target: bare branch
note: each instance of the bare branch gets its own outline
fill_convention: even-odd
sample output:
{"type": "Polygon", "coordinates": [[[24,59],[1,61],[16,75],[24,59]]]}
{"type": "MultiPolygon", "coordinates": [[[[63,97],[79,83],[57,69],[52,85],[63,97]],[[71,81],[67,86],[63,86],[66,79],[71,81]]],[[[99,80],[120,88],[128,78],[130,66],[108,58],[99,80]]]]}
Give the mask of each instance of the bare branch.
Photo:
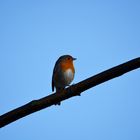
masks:
{"type": "Polygon", "coordinates": [[[122,64],[107,70],[89,78],[82,81],[78,83],[67,88],[60,93],[55,93],[40,99],[36,100],[34,100],[22,106],[11,111],[0,116],[0,128],[5,126],[17,120],[30,114],[55,104],[61,101],[65,100],[74,96],[80,95],[82,92],[90,88],[100,84],[106,81],[110,80],[114,78],[122,75],[126,73],[135,69],[140,68],[140,57],[138,58],[137,58],[122,64]]]}

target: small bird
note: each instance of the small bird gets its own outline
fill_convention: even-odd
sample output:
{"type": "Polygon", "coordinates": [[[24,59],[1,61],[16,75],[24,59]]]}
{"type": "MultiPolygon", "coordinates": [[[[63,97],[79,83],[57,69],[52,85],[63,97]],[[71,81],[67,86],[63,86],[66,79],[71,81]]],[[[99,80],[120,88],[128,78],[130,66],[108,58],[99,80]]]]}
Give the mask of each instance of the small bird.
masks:
{"type": "MultiPolygon", "coordinates": [[[[56,92],[60,92],[62,90],[67,86],[69,86],[73,79],[74,79],[75,71],[73,63],[74,60],[76,60],[76,58],[74,58],[70,55],[64,55],[60,57],[59,58],[56,62],[53,70],[52,83],[52,91],[54,91],[54,87],[56,88],[56,92]]],[[[60,102],[57,104],[60,105],[60,102]]]]}

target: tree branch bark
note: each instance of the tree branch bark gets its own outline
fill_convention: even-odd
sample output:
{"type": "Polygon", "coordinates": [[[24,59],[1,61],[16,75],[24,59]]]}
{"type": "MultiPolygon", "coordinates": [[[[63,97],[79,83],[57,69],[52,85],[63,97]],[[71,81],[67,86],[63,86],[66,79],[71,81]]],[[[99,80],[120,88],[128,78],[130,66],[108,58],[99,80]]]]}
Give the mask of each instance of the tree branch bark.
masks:
{"type": "Polygon", "coordinates": [[[74,96],[80,95],[82,92],[90,88],[105,82],[106,81],[113,79],[135,69],[140,68],[140,57],[137,58],[122,64],[107,70],[100,73],[84,80],[78,83],[67,88],[60,93],[54,93],[50,95],[40,99],[36,100],[34,100],[20,107],[6,113],[0,116],[0,128],[1,128],[17,120],[30,114],[55,104],[61,101],[65,100],[74,96]]]}

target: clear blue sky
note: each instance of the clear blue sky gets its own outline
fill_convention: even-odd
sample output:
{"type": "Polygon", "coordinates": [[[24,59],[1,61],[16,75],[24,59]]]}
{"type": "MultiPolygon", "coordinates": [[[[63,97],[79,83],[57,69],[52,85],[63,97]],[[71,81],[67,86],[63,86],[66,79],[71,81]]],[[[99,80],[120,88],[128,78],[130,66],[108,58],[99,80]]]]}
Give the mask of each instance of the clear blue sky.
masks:
{"type": "MultiPolygon", "coordinates": [[[[140,0],[38,0],[0,0],[0,115],[10,110],[25,104],[32,100],[41,98],[51,93],[51,80],[53,67],[58,57],[64,54],[70,54],[78,59],[75,63],[76,73],[73,83],[76,83],[88,77],[119,64],[129,60],[140,56],[140,0]]],[[[132,140],[140,140],[140,70],[138,69],[125,75],[100,85],[87,91],[80,97],[75,97],[63,102],[61,106],[53,106],[35,113],[19,120],[5,127],[0,130],[0,140],[37,140],[41,139],[56,140],[132,140]]]]}

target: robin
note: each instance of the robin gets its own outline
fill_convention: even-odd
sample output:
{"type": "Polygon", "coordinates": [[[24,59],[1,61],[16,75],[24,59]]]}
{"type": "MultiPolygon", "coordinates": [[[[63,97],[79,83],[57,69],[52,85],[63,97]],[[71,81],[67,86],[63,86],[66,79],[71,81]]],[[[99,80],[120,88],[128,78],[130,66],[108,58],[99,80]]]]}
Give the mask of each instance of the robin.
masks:
{"type": "MultiPolygon", "coordinates": [[[[68,87],[74,78],[75,71],[73,63],[74,59],[75,60],[77,59],[72,57],[73,56],[68,55],[64,55],[60,57],[59,58],[56,62],[54,67],[52,79],[52,91],[54,91],[54,87],[56,88],[56,92],[61,92],[59,91],[63,90],[67,85],[68,87]]],[[[60,102],[57,104],[60,105],[60,102]]]]}

